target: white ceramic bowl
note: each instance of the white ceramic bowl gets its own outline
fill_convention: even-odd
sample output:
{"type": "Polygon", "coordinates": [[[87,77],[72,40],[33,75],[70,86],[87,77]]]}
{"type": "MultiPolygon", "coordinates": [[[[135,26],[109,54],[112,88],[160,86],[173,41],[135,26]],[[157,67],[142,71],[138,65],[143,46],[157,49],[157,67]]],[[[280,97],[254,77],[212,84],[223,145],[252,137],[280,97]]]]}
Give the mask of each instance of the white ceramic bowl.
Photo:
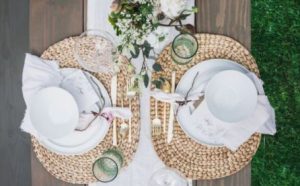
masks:
{"type": "Polygon", "coordinates": [[[65,136],[69,134],[74,130],[78,123],[79,119],[79,113],[77,104],[75,100],[71,94],[65,90],[57,87],[49,87],[41,90],[32,98],[29,110],[30,118],[32,123],[34,127],[38,132],[38,133],[47,138],[52,139],[60,138],[65,136]]]}
{"type": "Polygon", "coordinates": [[[223,121],[228,122],[235,122],[240,121],[250,116],[254,111],[257,104],[257,91],[255,86],[253,82],[244,74],[240,72],[233,70],[227,70],[221,72],[217,74],[208,82],[205,93],[205,99],[207,103],[208,108],[213,115],[217,118],[223,121]]]}

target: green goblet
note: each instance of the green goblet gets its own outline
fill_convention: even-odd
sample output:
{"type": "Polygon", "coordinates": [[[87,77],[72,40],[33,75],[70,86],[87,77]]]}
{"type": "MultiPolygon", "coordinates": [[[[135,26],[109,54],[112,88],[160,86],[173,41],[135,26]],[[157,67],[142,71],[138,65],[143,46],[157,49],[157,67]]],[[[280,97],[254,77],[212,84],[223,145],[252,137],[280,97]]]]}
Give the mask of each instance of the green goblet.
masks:
{"type": "Polygon", "coordinates": [[[172,43],[171,52],[171,56],[173,60],[176,64],[183,65],[184,65],[190,62],[198,51],[198,43],[196,38],[194,35],[186,33],[182,33],[182,34],[177,35],[174,39],[172,43]]]}
{"type": "Polygon", "coordinates": [[[122,152],[118,149],[114,147],[112,148],[107,150],[102,154],[100,158],[95,161],[93,165],[93,173],[96,179],[101,182],[110,182],[114,180],[117,176],[123,165],[124,160],[122,152]]]}

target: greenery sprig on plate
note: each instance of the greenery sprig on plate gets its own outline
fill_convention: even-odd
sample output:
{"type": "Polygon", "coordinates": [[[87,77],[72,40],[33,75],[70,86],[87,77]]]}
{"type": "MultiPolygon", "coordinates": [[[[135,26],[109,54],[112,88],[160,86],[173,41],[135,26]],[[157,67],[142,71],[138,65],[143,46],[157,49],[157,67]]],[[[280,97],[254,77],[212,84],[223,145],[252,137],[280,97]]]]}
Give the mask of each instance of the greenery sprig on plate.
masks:
{"type": "MultiPolygon", "coordinates": [[[[156,63],[150,67],[146,60],[151,59],[155,59],[157,56],[155,49],[160,43],[164,42],[168,33],[162,28],[170,27],[174,27],[181,32],[194,32],[194,28],[191,24],[183,25],[182,22],[184,20],[190,15],[197,12],[197,8],[193,7],[187,7],[187,0],[114,0],[111,6],[111,12],[109,16],[109,21],[120,40],[120,44],[118,47],[118,51],[129,59],[130,63],[131,60],[142,56],[143,62],[141,70],[133,77],[135,82],[140,80],[144,82],[145,87],[148,87],[149,83],[149,79],[148,72],[152,70],[157,71],[163,70],[160,64],[156,63]]],[[[138,83],[131,83],[135,86],[130,88],[137,90],[138,83]]],[[[134,69],[131,63],[128,68],[132,70],[134,69]]]]}

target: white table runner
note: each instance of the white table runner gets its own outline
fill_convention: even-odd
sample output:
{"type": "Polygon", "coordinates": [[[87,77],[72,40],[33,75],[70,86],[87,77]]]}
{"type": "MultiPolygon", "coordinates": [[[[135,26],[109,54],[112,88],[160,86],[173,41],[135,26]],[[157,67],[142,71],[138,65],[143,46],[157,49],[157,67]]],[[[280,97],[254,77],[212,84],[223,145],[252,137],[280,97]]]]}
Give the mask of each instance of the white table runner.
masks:
{"type": "MultiPolygon", "coordinates": [[[[144,88],[140,96],[141,128],[139,142],[137,151],[132,161],[127,168],[122,169],[117,178],[113,182],[107,183],[103,183],[99,182],[88,185],[92,186],[145,186],[148,184],[149,180],[153,173],[164,166],[163,162],[159,159],[153,147],[151,137],[150,105],[150,101],[149,90],[144,88]]],[[[110,11],[110,7],[112,0],[88,0],[87,23],[87,29],[99,29],[107,31],[115,37],[115,33],[108,21],[108,16],[110,11]]],[[[171,42],[173,38],[178,34],[173,28],[170,33],[169,42],[165,42],[167,43],[171,42]]],[[[134,61],[134,63],[137,69],[141,68],[142,60],[141,58],[134,61]]],[[[189,23],[194,24],[194,16],[191,14],[185,22],[189,23]]],[[[194,0],[189,0],[189,5],[194,5],[194,0]]]]}

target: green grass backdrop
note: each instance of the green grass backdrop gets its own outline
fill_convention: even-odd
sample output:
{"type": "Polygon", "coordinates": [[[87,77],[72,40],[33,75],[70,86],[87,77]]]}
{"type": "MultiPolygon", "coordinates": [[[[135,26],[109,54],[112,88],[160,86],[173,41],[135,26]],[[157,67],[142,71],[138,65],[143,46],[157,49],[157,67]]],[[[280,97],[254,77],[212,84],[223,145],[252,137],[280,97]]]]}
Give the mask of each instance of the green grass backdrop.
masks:
{"type": "Polygon", "coordinates": [[[276,136],[263,136],[259,149],[252,162],[252,186],[300,186],[300,0],[252,0],[252,48],[252,52],[258,63],[262,79],[265,83],[265,90],[276,112],[277,132],[276,136]]]}

